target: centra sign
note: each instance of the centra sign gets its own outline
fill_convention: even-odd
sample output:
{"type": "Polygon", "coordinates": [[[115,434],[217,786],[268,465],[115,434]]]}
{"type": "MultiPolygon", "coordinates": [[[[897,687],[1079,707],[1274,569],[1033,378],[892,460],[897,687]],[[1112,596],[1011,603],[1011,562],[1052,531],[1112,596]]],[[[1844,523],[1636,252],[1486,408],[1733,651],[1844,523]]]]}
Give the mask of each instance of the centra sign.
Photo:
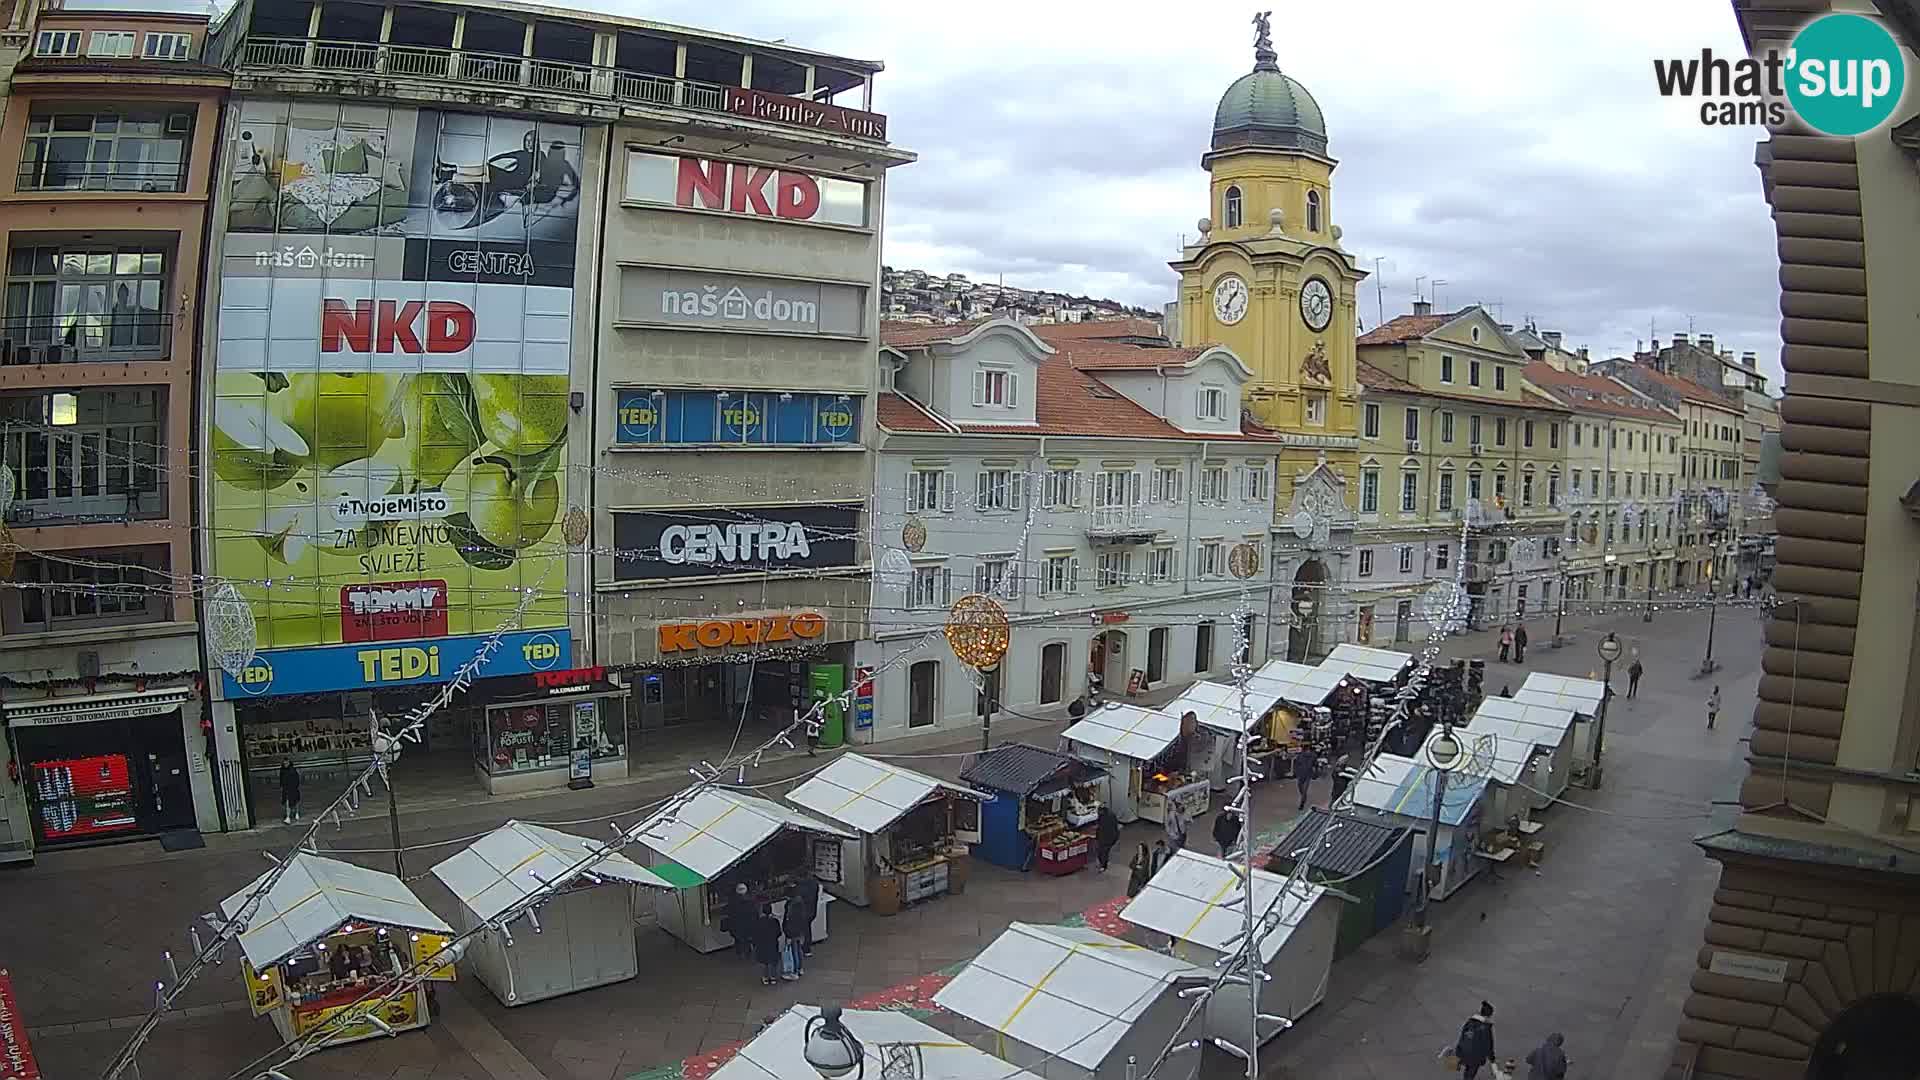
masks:
{"type": "Polygon", "coordinates": [[[660,538],[660,559],[670,563],[762,563],[809,558],[811,551],[805,526],[798,522],[766,522],[753,524],[673,526],[662,531],[660,538]]]}

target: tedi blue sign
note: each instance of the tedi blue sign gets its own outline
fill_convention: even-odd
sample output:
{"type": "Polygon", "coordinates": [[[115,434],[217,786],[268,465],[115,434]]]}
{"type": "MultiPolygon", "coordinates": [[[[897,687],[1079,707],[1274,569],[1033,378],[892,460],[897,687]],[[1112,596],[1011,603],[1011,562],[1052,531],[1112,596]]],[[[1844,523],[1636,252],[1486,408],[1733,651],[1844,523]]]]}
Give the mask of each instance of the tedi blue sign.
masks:
{"type": "MultiPolygon", "coordinates": [[[[229,700],[332,691],[350,691],[447,682],[475,658],[488,638],[487,634],[443,638],[276,650],[259,653],[238,677],[222,673],[226,696],[229,700]]],[[[503,635],[488,661],[474,671],[475,678],[528,674],[572,667],[570,632],[565,630],[515,632],[503,635]]]]}
{"type": "Polygon", "coordinates": [[[858,442],[860,398],[846,394],[819,392],[789,392],[621,389],[616,396],[616,439],[620,445],[744,445],[757,446],[846,445],[858,442]]]}

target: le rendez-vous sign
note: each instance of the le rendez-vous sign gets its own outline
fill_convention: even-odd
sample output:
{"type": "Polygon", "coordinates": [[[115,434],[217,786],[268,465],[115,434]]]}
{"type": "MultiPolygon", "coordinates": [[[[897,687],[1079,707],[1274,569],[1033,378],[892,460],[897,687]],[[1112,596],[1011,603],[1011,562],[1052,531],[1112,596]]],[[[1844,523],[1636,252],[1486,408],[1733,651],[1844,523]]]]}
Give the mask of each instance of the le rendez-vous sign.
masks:
{"type": "Polygon", "coordinates": [[[887,119],[884,115],[845,108],[747,88],[727,88],[726,111],[737,115],[858,138],[884,141],[886,137],[887,119]]]}

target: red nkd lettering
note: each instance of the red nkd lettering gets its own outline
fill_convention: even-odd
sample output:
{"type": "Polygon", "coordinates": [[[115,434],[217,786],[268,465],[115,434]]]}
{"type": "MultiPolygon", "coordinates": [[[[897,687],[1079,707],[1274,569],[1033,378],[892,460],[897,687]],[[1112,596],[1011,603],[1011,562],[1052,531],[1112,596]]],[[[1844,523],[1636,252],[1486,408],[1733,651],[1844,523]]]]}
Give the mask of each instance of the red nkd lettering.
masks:
{"type": "Polygon", "coordinates": [[[321,321],[320,348],[323,353],[457,353],[472,347],[476,331],[474,312],[464,304],[448,301],[433,301],[357,300],[350,309],[344,300],[324,299],[321,321]],[[424,322],[424,344],[415,324],[424,322]]]}
{"type": "Polygon", "coordinates": [[[684,207],[719,211],[726,209],[726,196],[728,167],[726,163],[681,156],[678,165],[676,187],[676,204],[684,207]]]}

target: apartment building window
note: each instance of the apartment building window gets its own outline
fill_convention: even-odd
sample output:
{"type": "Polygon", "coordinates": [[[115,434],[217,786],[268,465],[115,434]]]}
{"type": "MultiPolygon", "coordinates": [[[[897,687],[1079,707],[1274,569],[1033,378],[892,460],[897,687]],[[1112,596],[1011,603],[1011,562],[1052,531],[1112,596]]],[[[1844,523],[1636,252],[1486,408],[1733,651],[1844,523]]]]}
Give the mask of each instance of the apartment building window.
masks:
{"type": "Polygon", "coordinates": [[[907,479],[907,510],[912,513],[944,512],[951,511],[954,506],[954,494],[952,476],[946,470],[930,469],[917,469],[909,472],[907,479]]]}
{"type": "Polygon", "coordinates": [[[1379,438],[1381,430],[1381,410],[1378,404],[1368,403],[1363,406],[1363,437],[1371,439],[1379,438]]]}
{"type": "Polygon", "coordinates": [[[1550,471],[1547,483],[1547,505],[1556,507],[1560,501],[1560,475],[1556,472],[1550,471]]]}
{"type": "Polygon", "coordinates": [[[1439,414],[1440,420],[1440,442],[1447,444],[1452,444],[1454,440],[1454,414],[1450,411],[1444,411],[1439,414]]]}
{"type": "Polygon", "coordinates": [[[1218,387],[1201,387],[1198,392],[1197,414],[1200,419],[1213,420],[1225,420],[1225,391],[1218,387]]]}
{"type": "Polygon", "coordinates": [[[1617,449],[1618,445],[1618,429],[1609,428],[1608,433],[1608,441],[1609,449],[1617,449]]]}
{"type": "Polygon", "coordinates": [[[1361,473],[1360,512],[1367,514],[1378,513],[1380,471],[1377,469],[1363,469],[1361,473]]]}
{"type": "Polygon", "coordinates": [[[1410,444],[1414,444],[1418,442],[1420,435],[1420,411],[1416,408],[1411,407],[1404,409],[1403,432],[1405,440],[1410,444]]]}
{"type": "Polygon", "coordinates": [[[146,59],[178,61],[189,60],[191,55],[192,37],[188,34],[147,32],[142,43],[142,57],[146,59]]]}
{"type": "Polygon", "coordinates": [[[1497,501],[1504,503],[1507,496],[1507,474],[1503,471],[1497,471],[1494,475],[1494,495],[1497,501]]]}
{"type": "Polygon", "coordinates": [[[1223,576],[1225,570],[1224,561],[1224,542],[1219,540],[1207,540],[1199,543],[1196,548],[1196,561],[1195,572],[1197,577],[1205,579],[1215,579],[1223,576]]]}
{"type": "Polygon", "coordinates": [[[1406,470],[1401,473],[1400,510],[1404,513],[1412,513],[1417,511],[1418,495],[1420,480],[1419,472],[1412,470],[1406,470]]]}
{"type": "Polygon", "coordinates": [[[1434,549],[1434,568],[1438,570],[1444,570],[1449,568],[1450,556],[1450,544],[1438,544],[1434,549]]]}
{"type": "Polygon", "coordinates": [[[1557,422],[1547,424],[1548,440],[1549,449],[1560,449],[1560,429],[1557,422]]]}
{"type": "Polygon", "coordinates": [[[70,190],[147,192],[183,192],[187,155],[193,128],[193,112],[185,106],[136,109],[119,109],[75,104],[38,107],[29,115],[16,184],[21,191],[70,190]]]}
{"type": "Polygon", "coordinates": [[[1213,650],[1214,624],[1210,621],[1202,621],[1197,625],[1194,670],[1197,674],[1210,671],[1213,665],[1213,650]]]}
{"type": "Polygon", "coordinates": [[[5,520],[16,524],[92,518],[113,520],[164,515],[164,473],[160,465],[165,418],[162,393],[154,389],[133,388],[0,396],[0,458],[12,471],[16,491],[5,520]]]}
{"type": "Polygon", "coordinates": [[[1575,511],[1569,515],[1566,538],[1569,543],[1577,543],[1581,517],[1581,512],[1575,511]]]}
{"type": "Polygon", "coordinates": [[[1454,380],[1454,358],[1450,355],[1443,354],[1440,358],[1440,382],[1444,384],[1452,384],[1454,380]]]}
{"type": "Polygon", "coordinates": [[[1304,402],[1305,423],[1318,426],[1325,424],[1327,411],[1327,397],[1324,393],[1310,392],[1305,395],[1304,402]]]}
{"type": "Polygon", "coordinates": [[[943,565],[928,565],[915,568],[910,588],[909,607],[914,609],[947,608],[951,602],[951,569],[943,565]]]}
{"type": "Polygon", "coordinates": [[[109,59],[127,59],[133,57],[136,35],[134,31],[93,31],[88,41],[87,54],[88,58],[109,59]]]}
{"type": "Polygon", "coordinates": [[[1176,576],[1176,550],[1170,546],[1153,548],[1148,554],[1148,567],[1150,584],[1161,585],[1172,583],[1176,576]]]}
{"type": "Polygon", "coordinates": [[[1496,390],[1505,391],[1507,380],[1506,377],[1507,373],[1506,368],[1502,365],[1497,364],[1494,366],[1495,386],[1496,390]]]}
{"type": "Polygon", "coordinates": [[[82,36],[82,32],[78,30],[46,30],[39,34],[36,45],[36,55],[42,57],[74,57],[79,55],[82,36]]]}
{"type": "Polygon", "coordinates": [[[1469,446],[1477,447],[1482,445],[1482,417],[1476,414],[1469,417],[1469,446]]]}
{"type": "Polygon", "coordinates": [[[1573,493],[1577,494],[1581,491],[1582,474],[1582,470],[1574,469],[1571,473],[1571,489],[1573,493]]]}
{"type": "Polygon", "coordinates": [[[12,577],[19,597],[18,623],[9,617],[6,632],[33,633],[89,627],[165,621],[171,614],[166,582],[166,557],[163,549],[136,549],[132,550],[68,552],[62,559],[21,558],[12,577]]]}
{"type": "Polygon", "coordinates": [[[1577,447],[1582,447],[1582,430],[1581,426],[1577,424],[1571,425],[1572,439],[1572,446],[1577,447]]]}
{"type": "Polygon", "coordinates": [[[1590,475],[1589,481],[1590,491],[1590,496],[1596,499],[1599,495],[1600,470],[1595,469],[1590,475]]]}
{"type": "Polygon", "coordinates": [[[1243,217],[1243,199],[1241,190],[1237,185],[1227,187],[1223,199],[1223,219],[1225,228],[1237,228],[1242,225],[1243,217]]]}
{"type": "Polygon", "coordinates": [[[1131,553],[1124,551],[1106,551],[1101,553],[1098,558],[1096,584],[1097,588],[1119,588],[1129,583],[1131,576],[1131,553]]]}
{"type": "Polygon", "coordinates": [[[1015,511],[1023,509],[1025,476],[1022,472],[1006,469],[992,469],[979,472],[976,479],[976,510],[1015,511]]]}
{"type": "Polygon", "coordinates": [[[1241,468],[1242,499],[1246,501],[1263,501],[1269,496],[1269,474],[1265,465],[1246,465],[1241,468]]]}
{"type": "Polygon", "coordinates": [[[1480,500],[1482,496],[1482,471],[1476,467],[1468,470],[1468,486],[1467,495],[1470,500],[1480,500]]]}
{"type": "Polygon", "coordinates": [[[1534,445],[1534,421],[1530,419],[1523,421],[1522,430],[1522,445],[1526,448],[1532,448],[1534,445]]]}
{"type": "Polygon", "coordinates": [[[1439,474],[1437,494],[1437,509],[1441,511],[1451,511],[1454,507],[1454,474],[1452,470],[1442,470],[1439,474]]]}
{"type": "Polygon", "coordinates": [[[1155,503],[1178,504],[1183,498],[1183,489],[1184,473],[1180,467],[1158,467],[1152,474],[1150,488],[1150,500],[1155,503]]]}
{"type": "Polygon", "coordinates": [[[1502,447],[1507,445],[1508,422],[1506,417],[1495,417],[1495,445],[1502,447]]]}
{"type": "Polygon", "coordinates": [[[1015,564],[1010,555],[981,556],[976,562],[974,580],[974,592],[1006,598],[1018,597],[1020,592],[1019,575],[1014,571],[1015,564]]]}
{"type": "Polygon", "coordinates": [[[1607,497],[1612,498],[1617,497],[1617,474],[1610,470],[1607,474],[1607,497]]]}
{"type": "Polygon", "coordinates": [[[1260,534],[1247,534],[1242,542],[1248,548],[1251,554],[1251,562],[1257,568],[1266,565],[1266,542],[1260,534]]]}
{"type": "Polygon", "coordinates": [[[1357,576],[1362,577],[1372,576],[1374,569],[1374,553],[1372,548],[1361,548],[1358,557],[1358,567],[1357,576]]]}
{"type": "Polygon", "coordinates": [[[1482,362],[1477,359],[1470,359],[1468,367],[1468,386],[1477,387],[1481,386],[1481,374],[1482,362]]]}
{"type": "Polygon", "coordinates": [[[973,405],[978,406],[989,406],[1011,408],[1017,407],[1017,390],[1018,378],[1016,373],[1008,370],[984,367],[975,370],[973,380],[973,405]]]}
{"type": "Polygon", "coordinates": [[[1398,571],[1403,574],[1410,574],[1413,569],[1413,547],[1409,545],[1402,545],[1397,548],[1398,566],[1398,571]]]}
{"type": "Polygon", "coordinates": [[[1534,501],[1534,483],[1535,477],[1532,472],[1523,472],[1521,480],[1521,505],[1527,507],[1532,506],[1534,501]]]}
{"type": "Polygon", "coordinates": [[[1668,454],[1677,453],[1677,436],[1668,435],[1668,454]]]}
{"type": "Polygon", "coordinates": [[[1223,503],[1227,501],[1228,491],[1228,472],[1224,466],[1210,466],[1201,470],[1200,500],[1204,503],[1223,503]]]}
{"type": "Polygon", "coordinates": [[[1046,506],[1053,509],[1064,509],[1079,505],[1079,487],[1077,473],[1070,469],[1051,469],[1046,475],[1044,482],[1044,497],[1046,506]]]}
{"type": "Polygon", "coordinates": [[[1068,555],[1050,555],[1045,561],[1042,580],[1042,594],[1053,596],[1069,594],[1077,591],[1080,572],[1078,558],[1068,555]]]}
{"type": "Polygon", "coordinates": [[[152,247],[64,248],[53,246],[18,246],[10,249],[6,284],[4,333],[0,333],[0,364],[21,364],[162,359],[167,355],[172,318],[163,308],[169,279],[170,253],[152,247]]]}

